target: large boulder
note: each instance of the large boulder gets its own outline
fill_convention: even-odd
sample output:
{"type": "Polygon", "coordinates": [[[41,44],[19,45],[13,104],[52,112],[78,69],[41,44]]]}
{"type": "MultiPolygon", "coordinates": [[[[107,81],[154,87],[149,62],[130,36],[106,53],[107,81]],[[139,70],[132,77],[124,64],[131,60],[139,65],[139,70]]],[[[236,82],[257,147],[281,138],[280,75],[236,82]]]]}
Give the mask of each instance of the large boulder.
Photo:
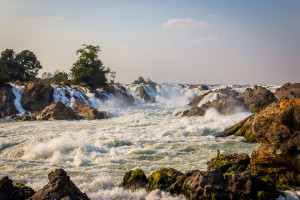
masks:
{"type": "Polygon", "coordinates": [[[293,99],[300,98],[300,83],[296,83],[292,84],[290,83],[285,83],[281,88],[277,89],[275,93],[275,97],[279,100],[288,99],[293,99]]]}
{"type": "Polygon", "coordinates": [[[103,111],[98,111],[98,110],[87,105],[81,102],[75,100],[72,106],[72,109],[77,113],[89,119],[101,119],[108,118],[108,116],[107,112],[103,111]]]}
{"type": "Polygon", "coordinates": [[[114,95],[116,98],[120,100],[124,103],[129,106],[131,106],[135,105],[134,102],[134,97],[131,95],[127,94],[126,90],[127,89],[122,86],[115,86],[109,85],[111,86],[105,86],[104,91],[105,91],[114,95]]]}
{"type": "Polygon", "coordinates": [[[129,189],[133,191],[140,189],[145,187],[148,182],[148,180],[144,172],[140,169],[136,169],[135,171],[131,170],[125,173],[122,184],[124,188],[129,189]]]}
{"type": "Polygon", "coordinates": [[[138,92],[138,96],[140,96],[145,102],[150,103],[155,103],[155,99],[150,97],[150,96],[146,91],[143,85],[142,84],[139,88],[138,92]]]}
{"type": "Polygon", "coordinates": [[[53,103],[42,110],[37,116],[37,120],[67,120],[78,119],[78,115],[69,107],[65,106],[62,102],[56,102],[58,103],[53,103]]]}
{"type": "Polygon", "coordinates": [[[284,186],[300,186],[300,127],[300,99],[296,99],[292,100],[288,99],[289,100],[284,100],[279,103],[274,103],[264,109],[258,113],[252,115],[231,128],[224,133],[223,136],[234,134],[235,135],[243,135],[260,143],[259,149],[253,152],[250,159],[251,170],[256,175],[267,181],[269,181],[277,185],[284,186]]]}
{"type": "Polygon", "coordinates": [[[14,103],[15,97],[15,96],[12,90],[12,86],[9,84],[5,84],[1,86],[0,87],[0,117],[3,117],[13,115],[18,113],[17,109],[16,108],[14,103]]]}
{"type": "Polygon", "coordinates": [[[39,200],[41,199],[46,200],[63,199],[68,200],[66,199],[73,200],[89,200],[88,196],[84,193],[81,192],[70,179],[70,177],[66,175],[68,174],[62,169],[57,169],[53,172],[49,173],[48,177],[49,181],[47,185],[46,185],[34,195],[28,199],[31,200],[39,200]]]}
{"type": "Polygon", "coordinates": [[[41,83],[32,82],[32,83],[27,84],[23,93],[22,94],[21,99],[21,103],[25,110],[32,111],[32,112],[36,111],[40,111],[44,109],[46,106],[50,105],[53,101],[54,88],[49,85],[45,85],[41,83]]]}
{"type": "Polygon", "coordinates": [[[194,107],[198,106],[198,105],[205,96],[207,96],[207,95],[212,93],[212,91],[208,92],[207,92],[201,95],[197,96],[194,98],[193,99],[188,105],[194,107]]]}
{"type": "MultiPolygon", "coordinates": [[[[17,186],[13,186],[13,181],[7,177],[5,177],[0,180],[0,200],[12,200],[16,199],[20,200],[24,200],[30,197],[34,192],[28,192],[27,193],[25,189],[27,189],[27,191],[29,191],[29,187],[26,187],[22,185],[22,187],[19,186],[21,186],[20,184],[17,186]]],[[[31,189],[30,187],[31,191],[34,191],[31,189]]]]}
{"type": "Polygon", "coordinates": [[[217,156],[216,157],[211,159],[207,164],[209,169],[217,168],[223,172],[221,173],[231,174],[235,174],[244,172],[247,168],[250,162],[250,158],[247,153],[242,153],[236,154],[236,153],[228,155],[222,154],[218,152],[217,156]]]}
{"type": "Polygon", "coordinates": [[[275,101],[276,101],[276,99],[273,93],[265,88],[260,86],[256,86],[252,89],[253,88],[247,88],[240,96],[244,101],[247,110],[248,110],[252,112],[257,112],[259,111],[264,107],[275,101]]]}

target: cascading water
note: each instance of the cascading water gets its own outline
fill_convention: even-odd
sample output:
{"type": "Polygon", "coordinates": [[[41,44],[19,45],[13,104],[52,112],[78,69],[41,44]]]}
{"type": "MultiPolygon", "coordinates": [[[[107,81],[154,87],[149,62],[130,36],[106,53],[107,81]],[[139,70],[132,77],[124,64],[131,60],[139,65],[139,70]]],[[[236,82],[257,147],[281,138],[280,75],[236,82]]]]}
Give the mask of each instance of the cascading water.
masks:
{"type": "MultiPolygon", "coordinates": [[[[126,91],[135,97],[136,106],[129,107],[124,105],[112,94],[100,91],[99,95],[104,95],[102,99],[96,98],[95,94],[88,91],[76,89],[69,87],[55,87],[54,94],[54,102],[61,101],[67,105],[71,105],[73,100],[78,100],[98,109],[108,111],[112,117],[104,120],[56,121],[12,122],[2,122],[0,128],[0,177],[7,175],[14,180],[38,189],[47,183],[47,174],[55,168],[65,168],[74,183],[92,199],[184,199],[184,197],[174,197],[167,193],[159,191],[154,191],[148,194],[145,190],[134,192],[122,189],[119,185],[126,171],[138,167],[145,171],[148,176],[154,171],[162,167],[170,166],[183,172],[192,169],[205,169],[207,161],[216,155],[218,149],[223,153],[233,153],[244,152],[249,154],[258,148],[258,144],[244,143],[240,137],[215,138],[215,135],[238,122],[248,116],[251,113],[243,112],[229,116],[221,115],[214,110],[210,110],[202,117],[174,117],[175,112],[184,108],[188,108],[187,104],[194,96],[205,93],[196,88],[191,89],[186,86],[162,84],[155,87],[144,85],[145,92],[156,99],[156,103],[146,104],[138,95],[139,85],[126,85],[126,91]]],[[[16,105],[20,100],[17,94],[16,105]]],[[[16,90],[20,95],[21,89],[16,90]]]]}

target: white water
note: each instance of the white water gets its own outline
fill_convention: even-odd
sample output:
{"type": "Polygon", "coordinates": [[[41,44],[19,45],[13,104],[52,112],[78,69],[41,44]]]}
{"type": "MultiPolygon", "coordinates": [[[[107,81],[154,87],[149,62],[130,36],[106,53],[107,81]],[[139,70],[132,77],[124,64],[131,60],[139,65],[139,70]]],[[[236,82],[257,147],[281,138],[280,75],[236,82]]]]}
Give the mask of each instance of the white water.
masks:
{"type": "Polygon", "coordinates": [[[58,121],[10,122],[0,122],[0,178],[7,175],[14,180],[31,186],[37,190],[47,183],[47,174],[57,168],[65,168],[74,183],[92,199],[181,199],[185,197],[174,197],[167,193],[158,191],[154,191],[148,194],[145,190],[134,192],[122,189],[119,185],[126,171],[139,167],[149,176],[152,172],[162,167],[170,166],[183,172],[194,169],[205,169],[207,161],[216,155],[218,149],[225,154],[244,152],[249,154],[258,148],[258,144],[241,143],[242,137],[215,138],[215,135],[238,122],[248,116],[251,113],[244,112],[229,116],[220,115],[214,110],[208,111],[204,117],[174,117],[176,112],[188,108],[187,103],[195,96],[203,92],[196,89],[192,90],[175,85],[160,85],[155,89],[146,87],[148,91],[152,90],[151,96],[156,98],[156,104],[145,104],[142,100],[137,98],[137,92],[138,86],[128,86],[127,90],[133,94],[137,100],[134,107],[124,107],[119,101],[109,94],[103,94],[109,97],[107,101],[103,102],[87,91],[83,93],[90,99],[86,100],[80,92],[72,92],[73,88],[67,88],[72,99],[67,100],[62,88],[56,88],[55,101],[62,101],[68,105],[76,98],[84,101],[94,107],[108,111],[112,118],[101,120],[58,121]]]}
{"type": "Polygon", "coordinates": [[[16,109],[18,110],[20,114],[24,114],[26,112],[22,105],[21,104],[21,95],[25,88],[24,86],[20,86],[12,85],[12,90],[15,96],[15,100],[14,101],[16,109]]]}

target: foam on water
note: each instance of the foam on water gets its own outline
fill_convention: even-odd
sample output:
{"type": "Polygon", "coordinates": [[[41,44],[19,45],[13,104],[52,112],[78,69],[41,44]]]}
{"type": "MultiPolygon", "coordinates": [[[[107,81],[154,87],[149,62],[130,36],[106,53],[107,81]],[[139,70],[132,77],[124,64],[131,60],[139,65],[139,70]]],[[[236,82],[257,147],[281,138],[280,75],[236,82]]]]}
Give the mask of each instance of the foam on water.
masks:
{"type": "MultiPolygon", "coordinates": [[[[217,149],[226,154],[244,152],[249,154],[258,148],[258,144],[245,143],[241,137],[217,138],[213,137],[251,114],[243,111],[231,116],[221,115],[211,108],[203,117],[175,117],[174,114],[179,110],[187,108],[186,104],[195,96],[204,92],[196,89],[191,89],[177,85],[159,85],[156,89],[144,86],[145,90],[155,97],[157,103],[151,104],[145,104],[140,98],[134,107],[125,107],[111,94],[103,93],[107,98],[106,102],[101,100],[91,93],[66,87],[56,87],[54,97],[55,101],[61,101],[68,106],[76,99],[84,102],[96,108],[107,110],[112,118],[101,120],[60,121],[10,122],[4,121],[0,123],[0,178],[7,175],[14,180],[31,186],[37,190],[47,183],[47,174],[56,168],[64,168],[78,187],[93,199],[175,199],[184,199],[184,197],[175,197],[166,192],[156,191],[148,193],[144,190],[133,192],[121,188],[120,183],[126,171],[136,168],[141,168],[148,176],[154,171],[162,167],[170,166],[183,172],[193,169],[205,169],[207,161],[216,155],[217,149]],[[65,97],[68,92],[71,98],[65,97]]],[[[137,98],[138,86],[127,86],[127,91],[137,98]]]]}
{"type": "Polygon", "coordinates": [[[22,105],[21,104],[21,95],[25,88],[24,86],[20,86],[12,85],[12,90],[15,96],[15,98],[14,103],[16,108],[19,112],[20,114],[24,114],[26,112],[22,105]]]}

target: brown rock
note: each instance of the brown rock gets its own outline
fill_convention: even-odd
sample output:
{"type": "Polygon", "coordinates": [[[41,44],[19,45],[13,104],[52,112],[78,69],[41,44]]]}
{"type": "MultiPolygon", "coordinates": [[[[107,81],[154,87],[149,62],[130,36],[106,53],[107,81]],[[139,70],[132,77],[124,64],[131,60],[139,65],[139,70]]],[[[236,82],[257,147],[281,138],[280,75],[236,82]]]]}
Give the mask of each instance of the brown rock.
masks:
{"type": "Polygon", "coordinates": [[[74,101],[72,108],[75,112],[89,119],[101,119],[108,118],[108,116],[107,112],[103,111],[98,111],[98,110],[87,105],[83,103],[78,101],[74,101]]]}
{"type": "Polygon", "coordinates": [[[40,199],[47,200],[61,199],[78,200],[89,200],[88,196],[84,193],[81,192],[70,179],[70,177],[66,175],[68,174],[62,169],[57,169],[53,172],[49,173],[48,177],[49,181],[47,185],[46,185],[34,195],[28,199],[31,200],[42,200],[40,199]]]}
{"type": "Polygon", "coordinates": [[[0,180],[0,199],[3,200],[23,200],[27,199],[30,195],[27,193],[26,193],[24,189],[18,187],[14,187],[12,183],[13,183],[13,181],[7,177],[4,177],[4,178],[0,180]]]}
{"type": "Polygon", "coordinates": [[[24,108],[25,109],[29,111],[39,111],[43,110],[46,106],[50,105],[53,101],[53,97],[54,89],[49,85],[47,86],[41,83],[32,82],[32,83],[27,84],[21,98],[21,103],[24,108]]]}
{"type": "Polygon", "coordinates": [[[58,103],[53,103],[42,110],[37,116],[37,120],[65,120],[78,119],[78,117],[71,108],[66,106],[61,102],[56,102],[58,103]]]}
{"type": "Polygon", "coordinates": [[[14,93],[12,91],[12,86],[8,84],[4,84],[3,86],[0,86],[0,117],[3,117],[13,115],[18,113],[17,109],[16,108],[14,103],[15,97],[14,93]]]}
{"type": "Polygon", "coordinates": [[[281,88],[277,89],[275,93],[275,97],[279,100],[289,99],[293,99],[300,98],[300,83],[295,83],[293,84],[289,83],[285,83],[281,88]]]}
{"type": "Polygon", "coordinates": [[[144,87],[142,84],[139,88],[138,95],[139,96],[146,102],[149,103],[155,103],[155,99],[150,97],[149,95],[144,88],[144,87]]]}
{"type": "Polygon", "coordinates": [[[140,169],[136,169],[135,171],[131,170],[125,173],[122,184],[124,188],[129,189],[133,191],[140,189],[145,187],[148,182],[148,180],[144,172],[140,169]]]}
{"type": "Polygon", "coordinates": [[[212,91],[208,92],[207,92],[194,98],[188,105],[193,107],[198,106],[198,105],[203,98],[207,95],[213,92],[210,92],[212,91]]]}
{"type": "Polygon", "coordinates": [[[257,112],[261,110],[264,107],[277,100],[274,95],[274,94],[265,88],[260,86],[255,86],[253,89],[249,88],[246,89],[240,96],[244,101],[247,109],[253,112],[257,112]]]}
{"type": "Polygon", "coordinates": [[[118,99],[119,99],[127,105],[130,106],[136,105],[134,103],[134,98],[133,96],[126,93],[126,89],[122,86],[105,86],[104,91],[105,91],[112,94],[118,99]]]}

